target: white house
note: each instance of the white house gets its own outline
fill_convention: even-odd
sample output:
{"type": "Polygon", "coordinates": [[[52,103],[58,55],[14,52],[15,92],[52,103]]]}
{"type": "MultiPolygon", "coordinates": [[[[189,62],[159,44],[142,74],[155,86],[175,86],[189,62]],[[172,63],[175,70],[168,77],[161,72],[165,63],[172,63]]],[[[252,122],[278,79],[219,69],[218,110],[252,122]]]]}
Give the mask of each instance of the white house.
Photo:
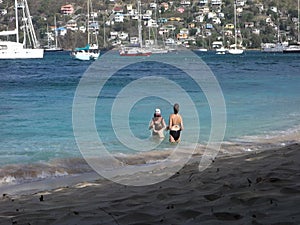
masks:
{"type": "Polygon", "coordinates": [[[175,44],[175,40],[171,38],[169,38],[165,40],[165,44],[168,45],[174,45],[175,44]]]}
{"type": "Polygon", "coordinates": [[[70,30],[77,31],[78,30],[77,23],[75,20],[69,20],[66,25],[66,28],[70,30]]]}
{"type": "Polygon", "coordinates": [[[279,12],[278,11],[277,7],[275,6],[271,6],[270,9],[272,11],[275,13],[279,12]]]}
{"type": "Polygon", "coordinates": [[[225,14],[221,12],[219,14],[218,12],[218,17],[223,19],[224,17],[225,19],[225,14]]]}
{"type": "Polygon", "coordinates": [[[238,7],[242,7],[245,6],[246,2],[246,0],[237,0],[237,5],[238,7]]]}
{"type": "Polygon", "coordinates": [[[130,43],[133,44],[138,44],[139,42],[139,41],[138,37],[130,37],[130,43]]]}
{"type": "Polygon", "coordinates": [[[188,6],[191,5],[191,2],[187,0],[183,0],[179,3],[184,6],[188,6]]]}
{"type": "Polygon", "coordinates": [[[260,30],[258,29],[253,29],[252,32],[254,34],[260,35],[260,30]]]}
{"type": "Polygon", "coordinates": [[[117,13],[114,18],[114,21],[118,23],[123,23],[124,21],[124,15],[120,13],[117,13]]]}
{"type": "Polygon", "coordinates": [[[152,9],[156,9],[157,8],[157,4],[155,3],[150,3],[150,6],[148,6],[152,9]]]}
{"type": "Polygon", "coordinates": [[[216,17],[216,13],[214,12],[209,12],[207,15],[208,20],[209,19],[213,19],[212,18],[216,17]]]}
{"type": "Polygon", "coordinates": [[[124,32],[120,32],[122,33],[118,33],[118,38],[121,40],[125,40],[129,37],[128,33],[124,32]]]}
{"type": "Polygon", "coordinates": [[[221,21],[219,17],[215,17],[212,19],[212,23],[215,24],[221,24],[221,21]]]}
{"type": "Polygon", "coordinates": [[[203,16],[205,15],[199,15],[195,17],[195,22],[199,22],[202,23],[203,22],[205,17],[203,16]]]}
{"type": "Polygon", "coordinates": [[[110,34],[110,40],[115,40],[118,36],[118,32],[114,31],[111,31],[110,34]]]}
{"type": "Polygon", "coordinates": [[[147,21],[147,26],[150,27],[158,27],[156,20],[151,19],[147,21]]]}
{"type": "Polygon", "coordinates": [[[215,6],[219,6],[222,5],[222,0],[211,0],[211,5],[215,6]]]}
{"type": "Polygon", "coordinates": [[[200,5],[204,5],[208,4],[208,0],[200,0],[199,3],[200,5]]]}
{"type": "Polygon", "coordinates": [[[147,14],[143,14],[142,17],[143,20],[150,20],[151,19],[151,15],[147,14]]]}
{"type": "Polygon", "coordinates": [[[7,14],[7,10],[5,9],[0,9],[0,14],[2,15],[6,15],[7,14]]]}

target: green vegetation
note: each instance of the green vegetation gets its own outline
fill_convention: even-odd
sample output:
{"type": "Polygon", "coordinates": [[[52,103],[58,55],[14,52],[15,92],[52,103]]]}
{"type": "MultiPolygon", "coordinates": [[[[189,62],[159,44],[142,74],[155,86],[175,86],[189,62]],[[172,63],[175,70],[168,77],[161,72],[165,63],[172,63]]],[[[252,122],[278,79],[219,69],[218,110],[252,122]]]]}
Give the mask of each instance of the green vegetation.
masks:
{"type": "MultiPolygon", "coordinates": [[[[297,38],[297,23],[294,19],[298,17],[297,5],[297,1],[293,0],[248,0],[242,12],[238,13],[238,27],[240,28],[243,39],[243,45],[247,48],[259,48],[262,42],[273,42],[277,40],[277,26],[280,29],[282,41],[296,42],[297,38]],[[252,22],[254,27],[245,27],[245,22],[252,22]],[[277,7],[278,12],[271,9],[273,7],[277,7]],[[254,29],[259,30],[259,34],[254,32],[254,29]],[[271,22],[266,22],[269,17],[271,22]],[[263,7],[263,9],[259,7],[260,3],[263,7]]],[[[157,18],[181,17],[182,21],[168,21],[167,24],[175,26],[176,30],[164,36],[164,38],[170,37],[174,38],[181,28],[189,28],[189,35],[194,37],[195,42],[187,41],[192,44],[203,47],[210,47],[212,42],[218,40],[223,40],[224,43],[232,43],[233,39],[232,36],[224,36],[224,27],[226,24],[233,23],[233,0],[222,0],[223,4],[218,11],[218,7],[209,5],[210,11],[222,12],[224,16],[221,20],[221,24],[213,23],[206,14],[203,23],[195,20],[203,8],[198,1],[191,1],[191,6],[184,6],[185,10],[182,14],[176,10],[180,5],[180,0],[174,0],[167,11],[162,7],[158,7],[157,18]],[[206,24],[213,24],[213,29],[205,29],[206,24]],[[193,23],[193,27],[188,26],[193,23]]],[[[47,44],[47,25],[53,25],[54,16],[56,16],[58,27],[65,26],[70,20],[75,19],[78,26],[85,26],[87,7],[86,0],[74,0],[70,1],[60,0],[53,1],[49,0],[27,0],[29,5],[30,10],[38,38],[44,46],[47,44]],[[61,6],[67,3],[73,5],[75,10],[74,15],[61,15],[60,10],[61,6]]],[[[104,43],[104,33],[106,42],[112,44],[107,41],[111,31],[123,31],[128,33],[132,36],[137,36],[137,20],[124,19],[124,23],[117,23],[105,26],[105,33],[104,30],[104,21],[112,21],[112,9],[117,5],[122,6],[126,12],[126,4],[132,3],[135,9],[136,1],[130,0],[119,0],[114,2],[107,0],[93,1],[93,8],[98,14],[99,29],[98,33],[101,47],[104,43]]],[[[86,33],[79,31],[68,31],[65,36],[59,36],[59,43],[66,49],[70,49],[80,46],[84,46],[86,41],[86,33]]],[[[11,19],[13,16],[13,1],[9,0],[3,0],[0,9],[6,8],[9,13],[0,16],[0,30],[6,30],[13,26],[11,19]],[[8,22],[12,23],[7,27],[8,22]]],[[[143,10],[148,9],[150,3],[155,1],[147,0],[142,0],[143,10]]],[[[143,30],[145,36],[148,36],[148,28],[143,30]]],[[[164,1],[158,0],[158,5],[164,1]]]]}

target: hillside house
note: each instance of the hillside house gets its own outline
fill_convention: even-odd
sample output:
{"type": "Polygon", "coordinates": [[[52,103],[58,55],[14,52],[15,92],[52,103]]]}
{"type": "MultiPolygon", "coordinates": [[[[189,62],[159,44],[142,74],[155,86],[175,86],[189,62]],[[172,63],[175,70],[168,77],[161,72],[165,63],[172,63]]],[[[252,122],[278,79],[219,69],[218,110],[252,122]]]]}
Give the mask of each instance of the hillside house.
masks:
{"type": "Polygon", "coordinates": [[[64,15],[72,15],[74,13],[74,9],[73,5],[69,4],[67,5],[61,6],[61,13],[64,15]]]}
{"type": "Polygon", "coordinates": [[[275,6],[271,6],[270,9],[272,11],[275,13],[279,12],[278,11],[277,7],[275,6]]]}
{"type": "Polygon", "coordinates": [[[77,23],[76,20],[69,20],[66,25],[66,29],[74,31],[77,31],[78,29],[77,23]]]}
{"type": "Polygon", "coordinates": [[[182,0],[180,3],[180,5],[185,6],[190,6],[191,4],[191,2],[187,0],[182,0]]]}
{"type": "Polygon", "coordinates": [[[222,4],[222,0],[211,0],[211,3],[209,3],[213,6],[221,6],[222,4]]]}
{"type": "Polygon", "coordinates": [[[124,10],[123,9],[123,8],[119,6],[115,6],[112,11],[114,14],[120,13],[121,14],[122,14],[124,10]]]}
{"type": "Polygon", "coordinates": [[[215,17],[213,18],[212,19],[212,23],[215,24],[221,24],[221,21],[219,17],[215,17]]]}
{"type": "Polygon", "coordinates": [[[254,22],[245,22],[245,25],[244,23],[245,28],[253,28],[254,26],[254,22]]]}
{"type": "Polygon", "coordinates": [[[157,5],[156,3],[150,3],[150,6],[148,6],[152,9],[156,9],[157,5]]]}
{"type": "Polygon", "coordinates": [[[208,4],[208,0],[200,0],[199,3],[200,6],[203,6],[208,4]]]}
{"type": "Polygon", "coordinates": [[[123,23],[124,21],[124,15],[121,13],[117,13],[114,18],[114,21],[117,23],[123,23]]]}
{"type": "Polygon", "coordinates": [[[246,3],[246,0],[237,0],[237,7],[244,7],[246,3]]]}
{"type": "Polygon", "coordinates": [[[183,40],[188,38],[189,36],[189,30],[187,28],[183,28],[181,29],[180,30],[180,31],[177,35],[177,39],[179,40],[183,40]]]}
{"type": "Polygon", "coordinates": [[[164,2],[160,4],[160,7],[165,9],[163,10],[167,11],[169,8],[169,4],[165,2],[164,2]]]}

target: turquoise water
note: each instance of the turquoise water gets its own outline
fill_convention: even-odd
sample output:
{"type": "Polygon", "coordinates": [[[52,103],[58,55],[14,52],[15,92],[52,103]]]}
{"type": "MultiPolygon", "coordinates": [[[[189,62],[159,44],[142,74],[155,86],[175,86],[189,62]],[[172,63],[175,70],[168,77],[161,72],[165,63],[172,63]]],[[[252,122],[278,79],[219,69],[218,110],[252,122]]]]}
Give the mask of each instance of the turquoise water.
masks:
{"type": "MultiPolygon", "coordinates": [[[[76,144],[73,131],[72,120],[72,109],[75,92],[81,78],[92,63],[72,60],[68,53],[52,53],[45,55],[45,59],[37,60],[0,60],[0,155],[1,177],[8,176],[8,166],[14,169],[31,165],[45,165],[51,167],[51,174],[57,174],[56,166],[62,168],[68,166],[79,169],[80,165],[67,164],[59,159],[81,158],[81,154],[76,144]]],[[[258,145],[262,140],[274,137],[282,144],[297,141],[293,135],[299,131],[300,101],[300,55],[278,54],[265,54],[258,52],[247,52],[243,56],[217,55],[213,53],[197,53],[199,58],[207,64],[218,81],[223,93],[226,105],[227,119],[225,138],[226,143],[239,144],[243,150],[243,144],[248,144],[251,140],[252,146],[258,145]]],[[[142,62],[134,64],[120,70],[111,77],[103,88],[99,96],[88,96],[97,100],[95,116],[95,123],[100,137],[105,146],[112,152],[116,154],[128,154],[133,152],[118,140],[111,122],[111,111],[115,98],[123,88],[139,78],[157,75],[173,81],[179,85],[189,94],[196,105],[199,120],[193,116],[186,107],[180,108],[187,128],[191,131],[198,129],[194,121],[199,121],[200,125],[199,143],[207,143],[211,126],[211,113],[209,105],[203,92],[187,74],[183,73],[180,69],[161,63],[158,56],[149,56],[142,62]]],[[[129,114],[129,125],[134,136],[140,139],[145,139],[149,138],[148,124],[156,107],[160,107],[166,120],[171,112],[173,103],[159,96],[170,93],[168,83],[153,83],[161,89],[152,95],[139,100],[132,107],[129,114]]],[[[184,53],[172,53],[175,61],[179,66],[182,60],[186,60],[184,53]]],[[[102,76],[101,57],[97,63],[99,70],[95,72],[95,76],[102,76]]],[[[160,146],[160,150],[169,149],[167,137],[160,146]]],[[[135,87],[137,93],[142,93],[144,85],[135,87]]],[[[190,136],[186,135],[184,143],[188,144],[190,136]]],[[[112,60],[119,60],[116,52],[112,60]]],[[[123,105],[131,99],[124,98],[123,105]]],[[[30,169],[30,173],[36,173],[35,169],[30,169]]],[[[176,98],[176,93],[172,92],[172,97],[176,98]]],[[[88,169],[82,165],[82,170],[88,169]]],[[[192,63],[201,63],[194,60],[192,63]]]]}

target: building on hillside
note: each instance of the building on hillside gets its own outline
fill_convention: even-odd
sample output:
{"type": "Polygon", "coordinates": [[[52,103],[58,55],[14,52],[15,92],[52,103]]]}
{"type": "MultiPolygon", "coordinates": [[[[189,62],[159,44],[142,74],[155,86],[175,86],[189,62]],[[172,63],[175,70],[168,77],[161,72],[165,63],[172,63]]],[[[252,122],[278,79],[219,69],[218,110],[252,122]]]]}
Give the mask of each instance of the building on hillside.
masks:
{"type": "Polygon", "coordinates": [[[114,14],[120,13],[124,13],[122,12],[124,11],[122,7],[118,6],[115,6],[112,11],[114,14]]]}
{"type": "Polygon", "coordinates": [[[114,21],[117,23],[123,23],[124,21],[124,15],[121,13],[116,13],[115,18],[114,16],[114,21]]]}
{"type": "Polygon", "coordinates": [[[69,20],[66,25],[66,29],[74,31],[77,31],[78,29],[77,23],[76,20],[69,20]]]}
{"type": "Polygon", "coordinates": [[[218,6],[222,5],[222,0],[211,0],[211,5],[214,6],[218,6]]]}
{"type": "Polygon", "coordinates": [[[160,7],[165,9],[163,10],[167,11],[169,8],[169,4],[165,2],[164,2],[160,4],[160,7]]]}
{"type": "Polygon", "coordinates": [[[187,0],[182,0],[180,3],[180,5],[185,6],[187,6],[191,5],[191,2],[187,0]]]}
{"type": "Polygon", "coordinates": [[[184,40],[188,38],[189,36],[189,30],[187,28],[183,28],[181,29],[180,30],[180,31],[177,35],[177,39],[180,40],[184,40]]]}
{"type": "Polygon", "coordinates": [[[65,15],[72,15],[74,13],[74,9],[73,5],[69,4],[67,5],[61,6],[61,13],[65,15]]]}
{"type": "Polygon", "coordinates": [[[245,28],[253,28],[254,26],[254,22],[245,22],[244,24],[245,28]]]}
{"type": "Polygon", "coordinates": [[[199,3],[200,6],[203,6],[208,4],[208,0],[200,0],[199,3]]]}

